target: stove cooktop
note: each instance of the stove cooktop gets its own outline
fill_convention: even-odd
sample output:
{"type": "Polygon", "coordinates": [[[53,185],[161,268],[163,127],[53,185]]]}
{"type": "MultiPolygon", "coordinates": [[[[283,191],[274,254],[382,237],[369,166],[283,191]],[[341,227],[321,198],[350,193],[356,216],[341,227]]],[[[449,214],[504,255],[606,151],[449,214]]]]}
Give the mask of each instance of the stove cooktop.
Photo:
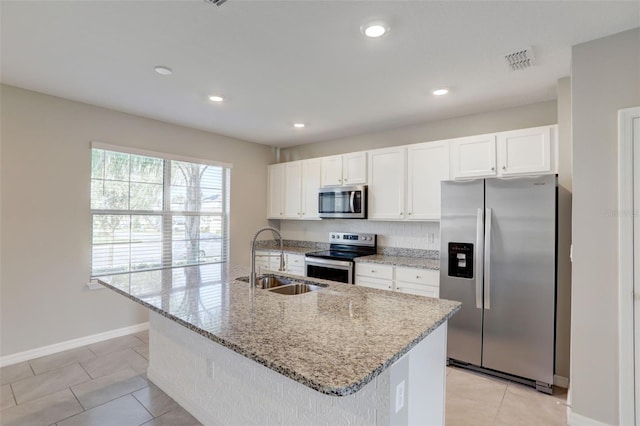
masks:
{"type": "Polygon", "coordinates": [[[333,250],[325,250],[316,252],[306,253],[306,257],[312,257],[328,259],[337,260],[352,260],[357,257],[368,255],[374,253],[361,253],[349,251],[333,250]]]}
{"type": "Polygon", "coordinates": [[[343,233],[337,232],[331,232],[329,236],[330,249],[316,252],[307,253],[305,257],[311,257],[342,261],[352,261],[357,257],[375,254],[377,245],[377,236],[373,234],[343,233]]]}

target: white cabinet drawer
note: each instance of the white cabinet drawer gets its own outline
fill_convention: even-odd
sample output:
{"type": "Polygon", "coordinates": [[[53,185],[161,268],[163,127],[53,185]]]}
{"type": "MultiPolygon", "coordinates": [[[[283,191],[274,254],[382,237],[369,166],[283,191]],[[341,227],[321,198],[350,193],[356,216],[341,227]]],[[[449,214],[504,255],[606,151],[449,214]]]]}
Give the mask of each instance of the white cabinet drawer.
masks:
{"type": "Polygon", "coordinates": [[[439,286],[439,271],[426,269],[416,268],[412,268],[396,267],[396,280],[401,281],[429,285],[439,286]]]}
{"type": "Polygon", "coordinates": [[[290,274],[302,276],[306,276],[305,273],[305,268],[303,267],[296,267],[290,268],[291,267],[287,268],[286,272],[290,274]]]}
{"type": "Polygon", "coordinates": [[[287,267],[288,268],[304,268],[305,260],[304,255],[288,254],[286,255],[287,267]]]}
{"type": "Polygon", "coordinates": [[[382,279],[393,280],[393,272],[394,266],[390,265],[377,264],[373,263],[356,263],[356,275],[377,278],[382,279]]]}
{"type": "Polygon", "coordinates": [[[429,297],[438,298],[439,296],[439,288],[435,286],[420,284],[404,282],[397,281],[395,290],[402,293],[410,294],[429,297]]]}
{"type": "Polygon", "coordinates": [[[286,254],[286,264],[285,268],[287,272],[292,274],[304,276],[305,274],[305,260],[304,255],[292,254],[286,254]]]}
{"type": "Polygon", "coordinates": [[[392,280],[387,280],[376,278],[357,276],[356,279],[356,285],[373,288],[385,290],[392,290],[392,280]]]}

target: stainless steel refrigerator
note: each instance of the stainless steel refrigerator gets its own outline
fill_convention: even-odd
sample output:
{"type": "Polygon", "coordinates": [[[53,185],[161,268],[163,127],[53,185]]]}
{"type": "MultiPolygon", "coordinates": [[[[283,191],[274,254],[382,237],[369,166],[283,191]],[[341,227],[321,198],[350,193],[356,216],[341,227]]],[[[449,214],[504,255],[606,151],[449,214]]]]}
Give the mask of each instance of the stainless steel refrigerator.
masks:
{"type": "Polygon", "coordinates": [[[551,393],[554,371],[555,332],[557,179],[555,175],[502,179],[498,178],[463,181],[442,181],[440,297],[463,302],[461,310],[449,320],[447,357],[450,363],[507,377],[535,386],[539,391],[551,393]]]}

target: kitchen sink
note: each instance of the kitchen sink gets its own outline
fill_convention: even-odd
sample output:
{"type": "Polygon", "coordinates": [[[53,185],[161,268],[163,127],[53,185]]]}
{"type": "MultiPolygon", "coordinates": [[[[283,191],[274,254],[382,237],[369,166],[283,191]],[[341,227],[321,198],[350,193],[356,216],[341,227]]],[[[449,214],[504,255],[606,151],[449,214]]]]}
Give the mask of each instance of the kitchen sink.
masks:
{"type": "MultiPolygon", "coordinates": [[[[271,275],[264,275],[256,277],[256,287],[267,289],[285,285],[291,284],[292,280],[290,278],[282,277],[271,275]]],[[[245,282],[249,283],[249,277],[247,276],[236,277],[236,280],[245,282]]]]}
{"type": "Polygon", "coordinates": [[[322,285],[302,283],[295,283],[278,287],[272,288],[268,291],[285,295],[296,295],[319,290],[328,286],[322,285]]]}
{"type": "Polygon", "coordinates": [[[270,289],[276,287],[287,285],[291,284],[292,280],[287,278],[275,276],[271,276],[267,275],[268,276],[261,276],[256,279],[256,286],[265,289],[270,289]]]}

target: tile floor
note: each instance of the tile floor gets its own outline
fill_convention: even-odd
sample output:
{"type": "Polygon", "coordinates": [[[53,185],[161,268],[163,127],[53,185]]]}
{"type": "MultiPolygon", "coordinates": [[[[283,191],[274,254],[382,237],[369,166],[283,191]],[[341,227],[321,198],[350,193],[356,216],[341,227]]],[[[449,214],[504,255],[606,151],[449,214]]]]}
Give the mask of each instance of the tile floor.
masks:
{"type": "MultiPolygon", "coordinates": [[[[148,362],[148,332],[142,332],[4,367],[0,370],[1,388],[0,425],[7,426],[107,426],[145,425],[180,426],[201,425],[173,400],[147,380],[145,373],[148,362]]],[[[562,390],[551,397],[520,385],[455,368],[447,368],[446,426],[469,425],[566,425],[566,393],[562,390]]]]}

